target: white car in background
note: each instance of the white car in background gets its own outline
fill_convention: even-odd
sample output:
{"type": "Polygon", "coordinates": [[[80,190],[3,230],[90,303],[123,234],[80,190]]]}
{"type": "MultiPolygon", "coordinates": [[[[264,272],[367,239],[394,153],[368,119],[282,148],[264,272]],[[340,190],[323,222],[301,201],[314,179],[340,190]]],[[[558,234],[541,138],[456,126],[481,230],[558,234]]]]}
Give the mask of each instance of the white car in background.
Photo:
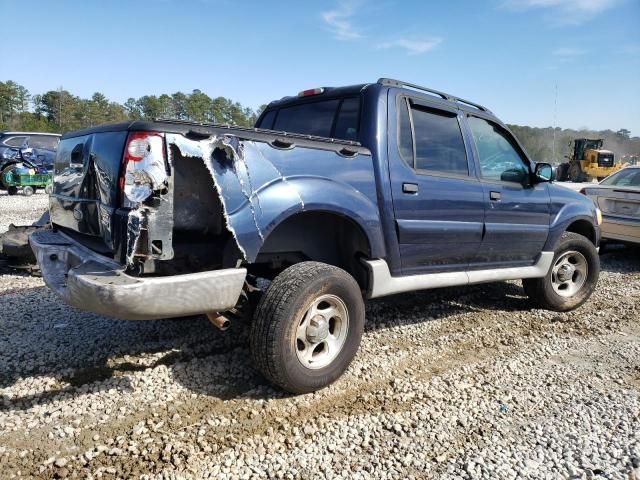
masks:
{"type": "Polygon", "coordinates": [[[601,227],[602,238],[612,240],[640,244],[640,166],[630,166],[618,171],[596,184],[583,187],[580,192],[590,197],[602,212],[603,220],[601,227]]]}

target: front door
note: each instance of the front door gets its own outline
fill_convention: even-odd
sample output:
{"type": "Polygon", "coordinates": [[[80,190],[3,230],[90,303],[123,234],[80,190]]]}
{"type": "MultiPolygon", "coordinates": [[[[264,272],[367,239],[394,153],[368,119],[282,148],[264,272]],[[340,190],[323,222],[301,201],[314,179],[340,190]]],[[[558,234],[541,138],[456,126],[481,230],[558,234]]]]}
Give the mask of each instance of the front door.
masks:
{"type": "Polygon", "coordinates": [[[389,163],[391,187],[402,271],[404,275],[422,273],[466,270],[470,261],[476,257],[482,240],[484,209],[482,186],[475,174],[472,158],[467,152],[460,125],[461,118],[459,110],[441,102],[399,95],[389,103],[396,106],[395,112],[390,108],[390,119],[396,119],[397,129],[389,128],[389,163]]]}
{"type": "Polygon", "coordinates": [[[477,269],[530,265],[535,262],[545,243],[549,232],[550,214],[550,197],[546,183],[533,183],[530,162],[514,138],[505,128],[490,120],[469,114],[467,121],[475,143],[475,151],[485,201],[485,231],[481,247],[477,257],[473,262],[472,268],[477,269]]]}

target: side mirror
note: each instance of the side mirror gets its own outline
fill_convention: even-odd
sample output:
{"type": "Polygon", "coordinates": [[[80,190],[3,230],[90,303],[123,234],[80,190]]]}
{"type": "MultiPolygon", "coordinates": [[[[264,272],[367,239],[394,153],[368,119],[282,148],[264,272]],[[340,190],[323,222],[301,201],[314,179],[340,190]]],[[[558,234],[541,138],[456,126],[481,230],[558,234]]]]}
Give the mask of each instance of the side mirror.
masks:
{"type": "Polygon", "coordinates": [[[537,182],[549,182],[553,181],[555,177],[555,173],[553,167],[548,163],[537,163],[535,168],[534,175],[537,182]]]}

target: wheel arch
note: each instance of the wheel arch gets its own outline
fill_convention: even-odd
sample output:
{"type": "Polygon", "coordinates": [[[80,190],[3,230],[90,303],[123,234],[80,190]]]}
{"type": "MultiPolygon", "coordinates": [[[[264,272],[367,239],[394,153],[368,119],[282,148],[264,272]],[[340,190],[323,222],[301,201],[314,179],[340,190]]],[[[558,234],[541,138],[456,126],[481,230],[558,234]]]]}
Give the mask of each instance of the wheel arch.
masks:
{"type": "Polygon", "coordinates": [[[281,220],[266,236],[254,262],[256,269],[267,268],[276,273],[292,264],[304,261],[317,261],[343,268],[355,278],[364,290],[368,284],[368,272],[360,258],[371,258],[375,251],[370,237],[360,222],[353,218],[333,209],[321,208],[312,210],[301,210],[290,214],[281,220]]]}
{"type": "Polygon", "coordinates": [[[591,241],[595,245],[597,241],[597,237],[595,228],[592,223],[593,222],[583,219],[577,219],[569,224],[565,230],[566,232],[570,232],[582,235],[591,241]]]}

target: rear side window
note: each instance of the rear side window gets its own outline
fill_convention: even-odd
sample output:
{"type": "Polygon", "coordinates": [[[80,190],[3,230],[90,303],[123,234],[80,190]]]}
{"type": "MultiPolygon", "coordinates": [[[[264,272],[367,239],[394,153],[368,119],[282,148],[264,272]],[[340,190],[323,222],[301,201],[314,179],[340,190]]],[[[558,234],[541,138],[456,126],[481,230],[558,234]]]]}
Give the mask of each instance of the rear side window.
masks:
{"type": "Polygon", "coordinates": [[[417,170],[436,173],[459,175],[469,175],[468,162],[464,142],[457,115],[451,112],[423,107],[418,105],[411,105],[407,107],[405,99],[401,99],[399,123],[399,135],[398,140],[400,152],[403,159],[417,170]]]}
{"type": "Polygon", "coordinates": [[[355,97],[351,98],[347,98],[343,100],[337,117],[334,132],[332,135],[333,138],[356,141],[358,139],[358,135],[360,103],[359,98],[355,97]]]}
{"type": "Polygon", "coordinates": [[[353,141],[357,141],[359,136],[360,110],[360,97],[348,97],[343,99],[334,99],[300,104],[268,111],[256,126],[260,128],[330,138],[334,138],[353,141]]]}
{"type": "Polygon", "coordinates": [[[29,146],[35,148],[39,148],[51,150],[55,150],[57,148],[59,137],[55,136],[43,135],[34,135],[29,138],[29,146]]]}
{"type": "Polygon", "coordinates": [[[266,112],[257,128],[268,129],[273,129],[273,125],[276,114],[276,110],[273,110],[266,112]]]}
{"type": "Polygon", "coordinates": [[[27,137],[25,136],[18,136],[14,137],[11,137],[5,140],[3,143],[7,146],[20,148],[21,147],[25,144],[27,137]]]}
{"type": "Polygon", "coordinates": [[[413,139],[407,98],[400,99],[399,124],[399,129],[398,142],[400,153],[402,158],[412,169],[414,165],[413,148],[413,139]]]}

